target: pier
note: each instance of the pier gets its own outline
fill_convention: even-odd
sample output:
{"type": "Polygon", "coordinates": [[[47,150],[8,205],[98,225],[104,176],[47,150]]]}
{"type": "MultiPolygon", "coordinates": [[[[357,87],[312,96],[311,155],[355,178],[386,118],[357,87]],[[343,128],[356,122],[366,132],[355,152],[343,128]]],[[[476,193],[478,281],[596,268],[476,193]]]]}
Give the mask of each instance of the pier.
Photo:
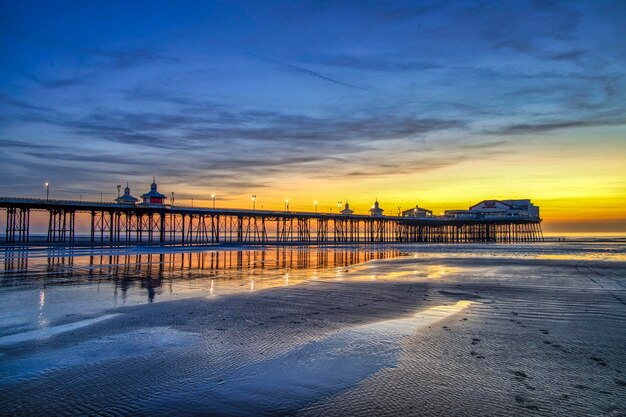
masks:
{"type": "Polygon", "coordinates": [[[0,197],[0,209],[6,212],[5,244],[26,244],[33,241],[30,235],[30,219],[33,212],[48,212],[48,228],[45,242],[71,245],[76,243],[77,216],[84,216],[89,224],[87,241],[96,244],[282,244],[365,243],[469,243],[486,242],[509,243],[542,241],[541,219],[537,216],[526,215],[506,216],[496,213],[468,212],[426,217],[344,214],[246,209],[205,208],[165,205],[88,202],[79,201],[0,197]]]}

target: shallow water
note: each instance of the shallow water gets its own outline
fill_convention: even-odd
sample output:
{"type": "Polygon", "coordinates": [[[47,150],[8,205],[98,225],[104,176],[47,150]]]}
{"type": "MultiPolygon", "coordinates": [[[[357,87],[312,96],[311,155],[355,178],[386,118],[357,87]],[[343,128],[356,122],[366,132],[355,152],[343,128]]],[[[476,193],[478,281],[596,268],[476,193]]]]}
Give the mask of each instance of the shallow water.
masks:
{"type": "Polygon", "coordinates": [[[0,335],[47,328],[53,322],[76,316],[98,314],[111,308],[200,296],[217,296],[247,291],[257,291],[278,286],[293,285],[317,277],[319,272],[338,273],[351,265],[377,259],[384,259],[399,256],[401,252],[394,248],[312,248],[306,247],[288,248],[219,250],[184,252],[179,248],[145,248],[150,253],[142,253],[141,248],[133,247],[124,250],[112,249],[108,253],[91,249],[78,249],[0,252],[0,296],[3,305],[0,311],[0,335]]]}
{"type": "Polygon", "coordinates": [[[91,249],[59,251],[3,252],[0,284],[0,414],[162,414],[264,415],[287,414],[324,415],[493,415],[548,414],[577,415],[626,413],[626,245],[620,242],[552,243],[533,245],[403,245],[212,250],[185,252],[180,249],[136,248],[96,252],[91,249]]]}

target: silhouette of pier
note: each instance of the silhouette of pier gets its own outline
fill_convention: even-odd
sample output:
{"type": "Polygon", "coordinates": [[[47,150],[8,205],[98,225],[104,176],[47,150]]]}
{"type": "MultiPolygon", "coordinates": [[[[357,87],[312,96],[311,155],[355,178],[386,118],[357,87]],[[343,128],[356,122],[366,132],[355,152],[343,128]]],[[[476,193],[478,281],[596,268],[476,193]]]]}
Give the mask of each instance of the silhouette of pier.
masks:
{"type": "Polygon", "coordinates": [[[425,217],[368,215],[332,213],[215,208],[200,208],[166,205],[105,203],[78,201],[0,197],[0,210],[6,210],[5,244],[16,244],[33,242],[30,236],[30,216],[35,211],[48,212],[48,227],[46,243],[76,244],[76,214],[82,212],[89,218],[89,242],[96,244],[137,244],[141,243],[170,244],[275,244],[425,242],[456,243],[495,242],[505,243],[542,241],[541,220],[538,216],[521,215],[514,217],[486,213],[458,216],[437,216],[425,217]]]}

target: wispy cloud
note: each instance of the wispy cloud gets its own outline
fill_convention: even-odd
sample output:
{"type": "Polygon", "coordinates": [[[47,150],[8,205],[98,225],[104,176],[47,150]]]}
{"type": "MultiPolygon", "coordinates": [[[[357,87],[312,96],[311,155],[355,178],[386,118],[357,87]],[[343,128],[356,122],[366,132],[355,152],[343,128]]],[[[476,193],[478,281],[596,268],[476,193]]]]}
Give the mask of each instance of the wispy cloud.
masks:
{"type": "Polygon", "coordinates": [[[79,51],[83,56],[89,59],[96,59],[102,65],[115,69],[125,69],[141,65],[160,63],[177,63],[181,62],[179,59],[163,55],[151,49],[146,48],[130,49],[115,49],[93,48],[81,48],[79,51]]]}
{"type": "Polygon", "coordinates": [[[364,91],[370,91],[369,89],[361,86],[356,85],[342,81],[329,77],[318,72],[289,63],[266,57],[260,57],[264,60],[278,65],[290,71],[302,74],[325,81],[346,87],[364,91]]]}
{"type": "Polygon", "coordinates": [[[329,65],[360,70],[364,70],[386,72],[405,72],[429,70],[442,68],[441,64],[431,61],[399,61],[387,58],[379,58],[352,56],[344,54],[335,56],[323,57],[317,57],[316,61],[329,65]]]}
{"type": "Polygon", "coordinates": [[[555,130],[586,127],[609,126],[626,125],[626,117],[614,118],[606,119],[606,118],[582,120],[557,120],[533,123],[514,124],[497,129],[490,132],[501,135],[516,135],[551,132],[555,130]]]}

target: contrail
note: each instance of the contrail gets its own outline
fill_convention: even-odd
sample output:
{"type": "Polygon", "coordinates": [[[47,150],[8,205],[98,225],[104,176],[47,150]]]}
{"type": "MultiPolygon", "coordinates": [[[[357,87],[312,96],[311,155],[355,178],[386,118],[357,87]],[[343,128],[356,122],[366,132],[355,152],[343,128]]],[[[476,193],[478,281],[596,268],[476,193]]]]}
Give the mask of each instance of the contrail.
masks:
{"type": "Polygon", "coordinates": [[[369,89],[337,80],[333,79],[311,70],[298,66],[285,62],[262,56],[261,58],[267,61],[284,66],[296,72],[299,72],[320,79],[343,86],[352,88],[364,91],[370,91],[369,89]]]}

